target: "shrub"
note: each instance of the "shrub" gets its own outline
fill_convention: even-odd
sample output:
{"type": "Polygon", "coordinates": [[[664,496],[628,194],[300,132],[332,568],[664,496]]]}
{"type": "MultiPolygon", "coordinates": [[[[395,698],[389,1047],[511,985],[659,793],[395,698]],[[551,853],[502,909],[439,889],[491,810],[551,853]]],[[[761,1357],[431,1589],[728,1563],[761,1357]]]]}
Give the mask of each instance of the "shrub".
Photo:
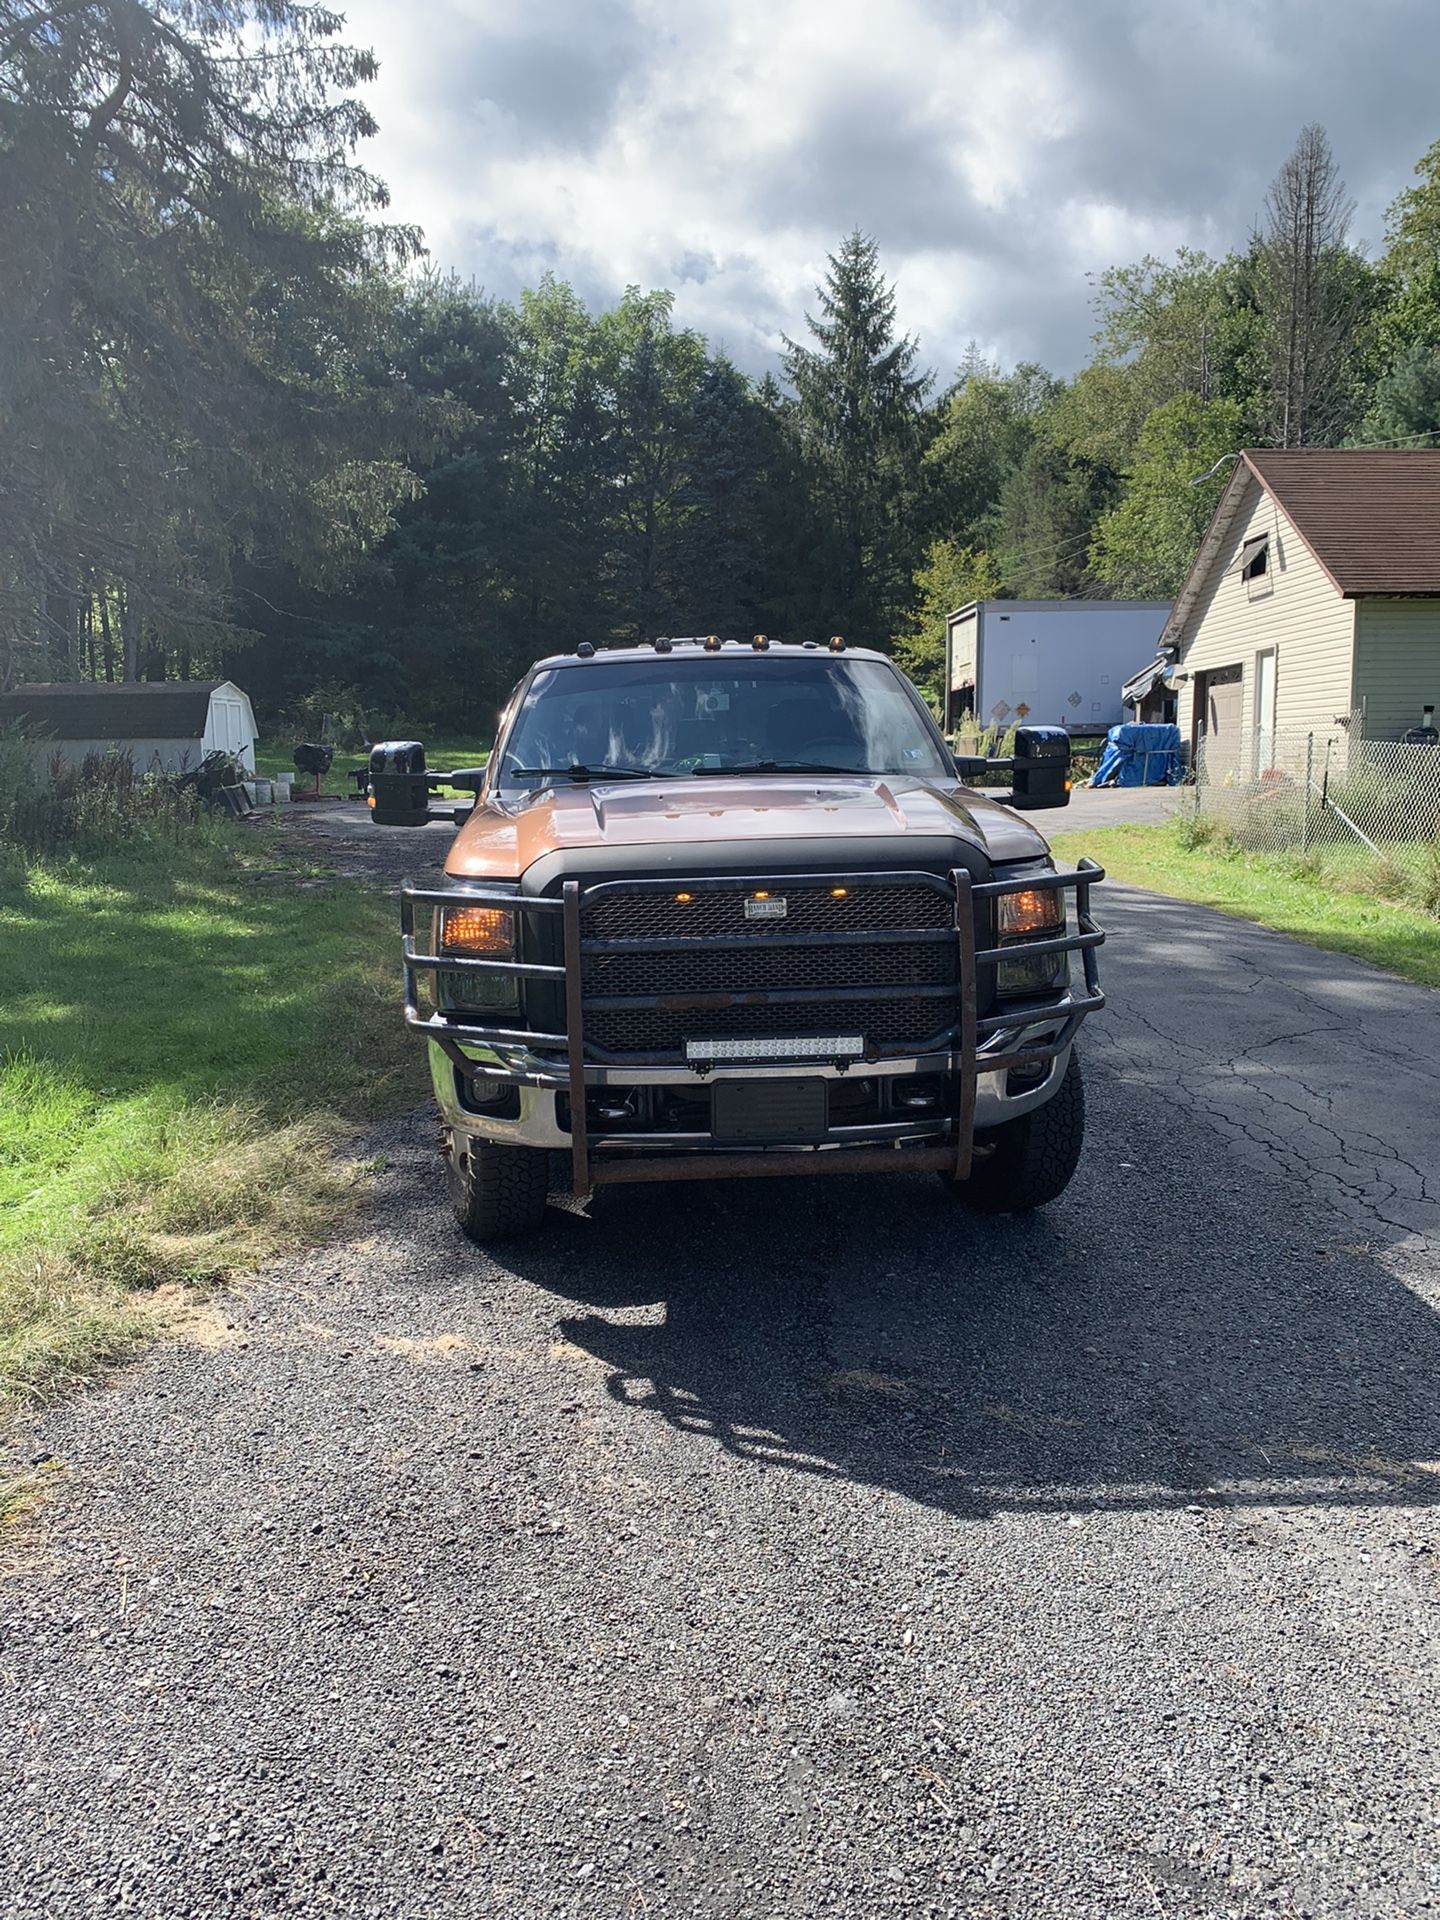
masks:
{"type": "Polygon", "coordinates": [[[17,732],[0,734],[0,847],[9,848],[10,859],[62,852],[94,853],[174,838],[197,827],[205,810],[193,788],[183,788],[165,775],[137,773],[130,755],[116,751],[88,754],[77,765],[54,753],[43,776],[36,770],[33,749],[17,732]]]}
{"type": "Polygon", "coordinates": [[[1196,851],[1210,846],[1221,836],[1218,824],[1215,819],[1200,812],[1196,809],[1188,809],[1175,818],[1172,829],[1176,842],[1183,851],[1196,851]]]}
{"type": "MultiPolygon", "coordinates": [[[[1003,759],[1014,754],[1015,728],[1003,729],[997,726],[979,727],[972,718],[967,718],[954,733],[951,743],[952,750],[956,755],[1003,759]]],[[[977,774],[974,785],[1010,785],[1011,779],[1009,773],[977,774]]]]}
{"type": "Polygon", "coordinates": [[[359,690],[351,686],[328,684],[316,688],[277,713],[272,731],[279,736],[292,735],[295,742],[328,739],[342,750],[353,751],[368,747],[372,739],[385,737],[387,729],[364,709],[359,690]]]}

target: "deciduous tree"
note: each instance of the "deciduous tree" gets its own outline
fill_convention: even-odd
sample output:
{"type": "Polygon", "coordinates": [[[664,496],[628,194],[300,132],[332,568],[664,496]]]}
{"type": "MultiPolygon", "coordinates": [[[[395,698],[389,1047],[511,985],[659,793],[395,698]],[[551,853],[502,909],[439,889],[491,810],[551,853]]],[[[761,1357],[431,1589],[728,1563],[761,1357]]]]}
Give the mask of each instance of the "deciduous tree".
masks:
{"type": "Polygon", "coordinates": [[[393,265],[415,254],[416,235],[372,223],[385,192],[354,157],[374,123],[354,90],[375,75],[371,56],[339,43],[340,15],[292,0],[93,0],[60,6],[0,0],[0,584],[0,633],[14,654],[48,607],[113,589],[127,630],[126,667],[138,658],[139,630],[216,621],[233,552],[285,539],[320,547],[383,527],[408,478],[396,459],[414,422],[405,394],[385,381],[383,344],[393,265]]]}

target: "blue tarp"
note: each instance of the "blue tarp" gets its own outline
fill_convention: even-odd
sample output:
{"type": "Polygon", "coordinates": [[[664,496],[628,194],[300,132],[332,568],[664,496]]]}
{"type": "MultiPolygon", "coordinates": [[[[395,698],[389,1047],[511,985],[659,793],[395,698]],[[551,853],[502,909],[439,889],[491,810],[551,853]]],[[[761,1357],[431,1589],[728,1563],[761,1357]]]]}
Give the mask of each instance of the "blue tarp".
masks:
{"type": "Polygon", "coordinates": [[[1179,728],[1172,724],[1123,723],[1110,728],[1097,770],[1089,784],[1095,787],[1113,786],[1132,787],[1177,784],[1181,776],[1179,728]]]}

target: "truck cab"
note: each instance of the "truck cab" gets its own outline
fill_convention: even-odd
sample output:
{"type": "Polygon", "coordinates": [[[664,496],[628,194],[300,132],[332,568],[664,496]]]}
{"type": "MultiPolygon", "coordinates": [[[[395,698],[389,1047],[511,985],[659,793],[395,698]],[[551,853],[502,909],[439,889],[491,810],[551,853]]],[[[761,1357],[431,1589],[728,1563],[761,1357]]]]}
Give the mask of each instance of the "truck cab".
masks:
{"type": "Polygon", "coordinates": [[[923,701],[886,656],[843,644],[723,643],[713,636],[541,659],[515,691],[484,769],[431,771],[418,742],[389,742],[374,749],[364,784],[375,824],[403,828],[435,818],[442,786],[472,790],[439,886],[405,886],[402,899],[406,1022],[427,1041],[455,1214],[481,1243],[541,1227],[555,1155],[565,1156],[578,1198],[600,1185],[679,1179],[929,1171],[978,1211],[1023,1210],[1057,1197],[1079,1157],[1085,1108],[1074,1034],[1101,1005],[1089,895],[1100,868],[1058,869],[1025,809],[1067,799],[1069,743],[1061,728],[1017,733],[1011,805],[966,783],[978,768],[955,760],[923,701]]]}

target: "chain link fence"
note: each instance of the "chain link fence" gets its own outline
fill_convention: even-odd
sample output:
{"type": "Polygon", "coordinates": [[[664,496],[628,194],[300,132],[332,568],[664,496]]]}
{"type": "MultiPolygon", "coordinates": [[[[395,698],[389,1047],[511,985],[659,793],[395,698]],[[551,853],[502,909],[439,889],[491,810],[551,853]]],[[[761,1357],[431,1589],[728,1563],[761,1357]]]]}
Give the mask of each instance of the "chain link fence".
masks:
{"type": "Polygon", "coordinates": [[[1194,760],[1194,813],[1242,850],[1293,854],[1367,884],[1376,891],[1413,897],[1433,911],[1440,910],[1440,746],[1366,739],[1360,714],[1326,732],[1279,731],[1240,739],[1202,739],[1194,760]]]}

